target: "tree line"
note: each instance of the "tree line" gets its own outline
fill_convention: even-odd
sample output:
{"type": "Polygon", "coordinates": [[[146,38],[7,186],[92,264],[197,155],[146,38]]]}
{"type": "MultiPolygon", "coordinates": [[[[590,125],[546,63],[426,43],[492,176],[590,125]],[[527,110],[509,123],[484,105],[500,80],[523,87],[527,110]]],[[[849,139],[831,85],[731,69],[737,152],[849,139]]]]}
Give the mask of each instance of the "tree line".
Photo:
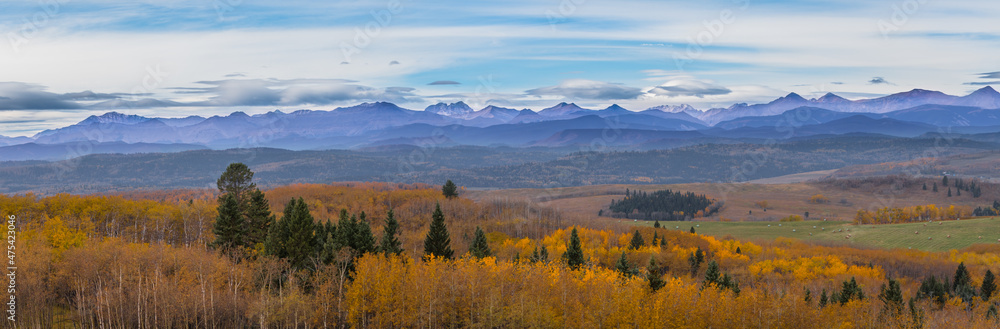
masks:
{"type": "Polygon", "coordinates": [[[611,217],[648,220],[659,220],[674,221],[689,220],[693,218],[709,216],[718,212],[723,206],[722,202],[717,202],[702,195],[697,195],[691,192],[684,192],[668,190],[661,190],[650,193],[643,191],[632,191],[626,189],[624,198],[619,200],[613,199],[609,207],[611,217]]]}

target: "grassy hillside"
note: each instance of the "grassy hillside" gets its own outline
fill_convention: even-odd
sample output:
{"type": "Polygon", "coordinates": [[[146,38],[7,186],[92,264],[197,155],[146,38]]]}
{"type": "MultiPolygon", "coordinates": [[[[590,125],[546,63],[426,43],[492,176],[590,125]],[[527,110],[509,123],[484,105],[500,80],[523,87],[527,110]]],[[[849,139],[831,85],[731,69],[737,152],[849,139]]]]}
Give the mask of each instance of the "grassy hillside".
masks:
{"type": "MultiPolygon", "coordinates": [[[[924,183],[940,182],[936,179],[885,178],[868,180],[840,180],[787,184],[682,184],[660,185],[608,185],[546,189],[516,189],[466,192],[467,197],[479,200],[501,199],[529,200],[566,213],[574,213],[581,217],[600,218],[610,221],[620,221],[613,218],[597,216],[598,211],[606,208],[612,199],[620,199],[626,189],[645,191],[668,189],[703,194],[726,203],[725,207],[718,215],[692,222],[661,222],[665,227],[686,230],[697,224],[696,232],[720,237],[731,236],[739,239],[768,240],[784,237],[825,244],[842,244],[870,248],[909,248],[932,251],[943,251],[963,248],[976,243],[996,243],[1000,236],[1000,220],[982,219],[937,223],[925,228],[922,223],[872,226],[858,226],[851,224],[859,208],[904,207],[929,204],[976,207],[992,204],[993,200],[1000,199],[1000,193],[990,184],[979,199],[968,195],[947,197],[944,188],[936,192],[921,189],[924,183]],[[809,221],[778,223],[781,218],[791,215],[803,216],[806,211],[810,213],[809,221]],[[809,202],[809,197],[817,194],[825,195],[831,202],[819,204],[809,202]],[[755,204],[761,200],[769,204],[766,212],[755,204]]],[[[636,225],[652,225],[652,222],[637,221],[636,225]]]]}
{"type": "MultiPolygon", "coordinates": [[[[854,225],[848,222],[838,221],[768,222],[660,222],[669,229],[687,231],[694,225],[697,233],[719,237],[731,237],[743,240],[773,240],[777,238],[793,238],[806,242],[833,245],[843,245],[864,248],[903,249],[913,249],[929,251],[947,251],[953,249],[962,249],[978,243],[1000,243],[1000,219],[993,217],[953,221],[881,225],[854,225]]],[[[653,226],[651,222],[637,221],[636,225],[653,226]]]]}

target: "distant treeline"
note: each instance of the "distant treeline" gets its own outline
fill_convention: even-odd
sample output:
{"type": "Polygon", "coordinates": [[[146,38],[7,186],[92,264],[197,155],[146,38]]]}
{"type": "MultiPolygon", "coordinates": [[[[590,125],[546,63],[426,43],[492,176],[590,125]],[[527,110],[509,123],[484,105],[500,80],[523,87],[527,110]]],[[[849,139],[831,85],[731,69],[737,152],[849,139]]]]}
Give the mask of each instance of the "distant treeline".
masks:
{"type": "Polygon", "coordinates": [[[703,195],[697,195],[691,192],[684,192],[668,190],[662,190],[649,193],[642,191],[633,191],[626,190],[625,197],[620,200],[612,200],[610,207],[611,217],[633,219],[674,221],[689,220],[696,217],[709,216],[719,211],[722,206],[722,202],[717,203],[703,195]]]}

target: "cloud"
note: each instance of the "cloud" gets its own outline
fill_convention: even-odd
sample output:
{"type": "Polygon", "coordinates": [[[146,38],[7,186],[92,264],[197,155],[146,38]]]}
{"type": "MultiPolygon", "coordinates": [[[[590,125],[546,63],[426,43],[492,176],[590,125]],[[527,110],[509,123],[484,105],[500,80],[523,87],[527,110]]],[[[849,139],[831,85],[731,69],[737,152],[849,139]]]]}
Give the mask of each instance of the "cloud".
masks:
{"type": "Polygon", "coordinates": [[[1000,71],[995,71],[997,72],[992,72],[982,73],[978,74],[980,79],[1000,79],[1000,71]]]}
{"type": "Polygon", "coordinates": [[[399,87],[377,88],[355,84],[356,81],[340,79],[297,79],[289,80],[267,79],[246,79],[239,80],[200,81],[199,84],[208,85],[202,88],[177,88],[180,93],[210,95],[210,100],[188,104],[199,106],[282,106],[305,105],[325,105],[337,103],[371,101],[408,102],[419,98],[414,94],[415,88],[399,87]]]}
{"type": "Polygon", "coordinates": [[[869,84],[893,84],[882,77],[875,77],[868,81],[869,84]]]}
{"type": "Polygon", "coordinates": [[[569,79],[561,81],[559,85],[526,90],[526,93],[534,96],[559,96],[569,98],[610,100],[615,99],[633,99],[642,94],[641,89],[627,86],[621,84],[582,79],[569,79]]]}
{"type": "Polygon", "coordinates": [[[223,77],[230,78],[240,77],[244,77],[247,76],[243,73],[229,73],[231,74],[227,74],[223,77]]]}
{"type": "Polygon", "coordinates": [[[702,97],[716,95],[726,95],[732,93],[732,90],[723,86],[716,85],[708,81],[689,78],[685,77],[671,80],[650,89],[647,93],[659,96],[666,96],[670,97],[683,96],[689,96],[702,97]]]}
{"type": "Polygon", "coordinates": [[[0,110],[38,110],[43,109],[47,110],[58,109],[78,109],[82,106],[72,101],[79,95],[71,94],[58,94],[45,91],[45,87],[37,85],[18,82],[0,82],[0,110]]]}
{"type": "Polygon", "coordinates": [[[390,60],[389,65],[398,65],[401,63],[395,60],[392,61],[391,62],[390,60]]]}
{"type": "Polygon", "coordinates": [[[430,85],[458,85],[462,83],[458,82],[449,80],[439,80],[427,84],[430,85]]]}
{"type": "Polygon", "coordinates": [[[845,83],[841,82],[830,82],[831,84],[838,85],[842,85],[845,83]]]}
{"type": "Polygon", "coordinates": [[[992,81],[974,82],[969,82],[963,84],[967,85],[983,86],[988,85],[1000,85],[1000,80],[996,81],[992,81]]]}

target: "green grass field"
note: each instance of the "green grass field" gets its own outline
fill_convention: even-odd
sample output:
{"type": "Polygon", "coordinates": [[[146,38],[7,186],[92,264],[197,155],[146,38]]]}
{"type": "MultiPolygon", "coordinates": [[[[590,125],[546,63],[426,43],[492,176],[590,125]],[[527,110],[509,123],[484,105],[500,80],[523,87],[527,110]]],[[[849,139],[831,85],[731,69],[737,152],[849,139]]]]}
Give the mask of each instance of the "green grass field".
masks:
{"type": "MultiPolygon", "coordinates": [[[[765,222],[661,222],[662,227],[687,231],[694,225],[697,233],[721,237],[729,236],[744,240],[772,240],[779,237],[795,238],[807,242],[838,244],[859,247],[870,247],[890,249],[900,248],[905,249],[909,248],[930,251],[947,251],[953,249],[961,249],[977,243],[1000,243],[1000,220],[996,217],[952,221],[880,225],[855,225],[849,222],[839,221],[765,222]]],[[[637,225],[652,226],[653,222],[638,221],[637,225]]]]}

